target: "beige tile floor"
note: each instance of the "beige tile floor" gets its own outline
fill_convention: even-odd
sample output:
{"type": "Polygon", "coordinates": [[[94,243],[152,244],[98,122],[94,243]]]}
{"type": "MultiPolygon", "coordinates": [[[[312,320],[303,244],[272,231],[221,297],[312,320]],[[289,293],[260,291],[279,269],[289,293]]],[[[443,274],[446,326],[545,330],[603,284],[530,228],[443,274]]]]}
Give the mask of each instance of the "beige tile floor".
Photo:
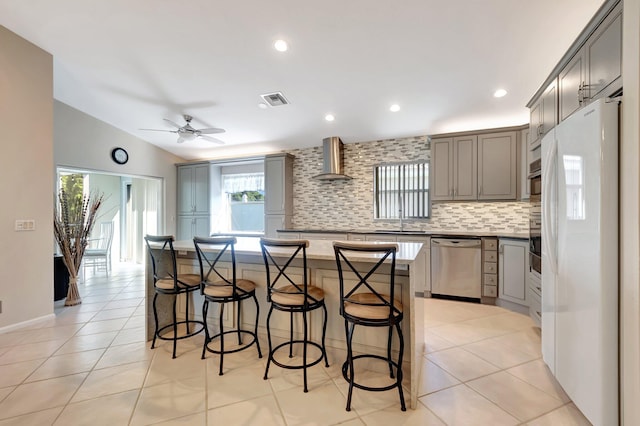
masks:
{"type": "Polygon", "coordinates": [[[426,347],[418,408],[401,413],[396,391],[374,393],[355,390],[351,413],[344,410],[347,387],[339,372],[344,353],[332,350],[329,354],[331,367],[316,366],[310,369],[308,394],[302,393],[301,372],[271,367],[269,380],[262,379],[266,358],[258,359],[254,349],[226,356],[224,376],[217,376],[218,357],[210,353],[205,361],[200,359],[202,335],[179,342],[177,359],[172,360],[170,342],[151,350],[144,340],[144,293],[141,267],[119,265],[108,280],[100,273],[88,277],[82,286],[83,304],[73,307],[55,307],[55,318],[0,335],[0,425],[221,425],[518,425],[585,425],[589,424],[553,379],[541,359],[539,331],[527,317],[498,307],[431,299],[425,299],[426,347]]]}

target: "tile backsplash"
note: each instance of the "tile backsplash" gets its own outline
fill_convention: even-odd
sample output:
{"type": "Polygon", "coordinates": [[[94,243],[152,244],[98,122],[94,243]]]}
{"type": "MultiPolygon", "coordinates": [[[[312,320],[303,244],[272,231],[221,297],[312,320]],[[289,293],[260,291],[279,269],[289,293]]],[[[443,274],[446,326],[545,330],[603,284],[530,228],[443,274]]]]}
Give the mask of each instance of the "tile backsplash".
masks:
{"type": "MultiPolygon", "coordinates": [[[[295,156],[293,173],[294,197],[293,229],[328,229],[351,230],[398,229],[398,220],[373,220],[373,166],[382,163],[422,160],[430,159],[430,147],[427,135],[414,137],[344,144],[344,173],[352,177],[352,180],[325,181],[316,180],[312,177],[322,172],[322,146],[289,151],[295,156]]],[[[450,202],[432,203],[431,219],[405,221],[404,228],[408,230],[489,231],[499,231],[518,232],[528,230],[528,202],[450,202]]]]}

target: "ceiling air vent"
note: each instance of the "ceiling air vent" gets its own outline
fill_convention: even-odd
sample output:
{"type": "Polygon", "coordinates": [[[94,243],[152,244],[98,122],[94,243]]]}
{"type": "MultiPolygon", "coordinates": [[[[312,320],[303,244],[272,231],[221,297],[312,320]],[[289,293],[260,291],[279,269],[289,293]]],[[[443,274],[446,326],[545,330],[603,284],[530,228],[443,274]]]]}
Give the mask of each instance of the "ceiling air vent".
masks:
{"type": "Polygon", "coordinates": [[[266,101],[271,107],[281,106],[289,104],[289,103],[281,92],[273,92],[275,93],[264,94],[260,96],[264,99],[265,103],[266,101]]]}

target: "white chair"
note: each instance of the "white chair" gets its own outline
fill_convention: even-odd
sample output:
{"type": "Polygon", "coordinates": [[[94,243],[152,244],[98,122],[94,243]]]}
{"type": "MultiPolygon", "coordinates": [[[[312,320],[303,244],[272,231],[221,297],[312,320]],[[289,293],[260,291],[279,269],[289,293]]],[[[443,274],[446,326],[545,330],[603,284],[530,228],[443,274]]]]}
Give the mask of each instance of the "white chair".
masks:
{"type": "Polygon", "coordinates": [[[92,266],[94,274],[96,270],[105,270],[108,278],[111,267],[111,248],[113,236],[113,222],[102,222],[100,225],[100,236],[98,240],[85,250],[83,261],[83,271],[84,273],[87,266],[92,266]]]}

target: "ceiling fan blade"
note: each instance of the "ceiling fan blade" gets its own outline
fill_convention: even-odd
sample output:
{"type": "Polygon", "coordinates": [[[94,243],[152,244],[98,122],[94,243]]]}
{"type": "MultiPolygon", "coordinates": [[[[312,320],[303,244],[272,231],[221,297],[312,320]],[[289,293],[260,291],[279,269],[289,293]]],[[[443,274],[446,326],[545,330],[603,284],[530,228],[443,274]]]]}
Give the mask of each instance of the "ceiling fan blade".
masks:
{"type": "Polygon", "coordinates": [[[177,131],[172,130],[168,130],[154,129],[140,128],[139,130],[149,131],[164,132],[177,133],[177,131]]]}
{"type": "Polygon", "coordinates": [[[164,118],[163,120],[172,126],[178,129],[179,129],[183,126],[181,126],[171,120],[164,118]]]}
{"type": "Polygon", "coordinates": [[[199,137],[210,142],[216,143],[219,144],[224,144],[226,143],[218,139],[202,134],[203,135],[199,135],[199,137]]]}
{"type": "Polygon", "coordinates": [[[224,133],[225,131],[225,129],[217,128],[204,128],[202,129],[198,129],[198,132],[202,134],[211,134],[224,133]]]}

